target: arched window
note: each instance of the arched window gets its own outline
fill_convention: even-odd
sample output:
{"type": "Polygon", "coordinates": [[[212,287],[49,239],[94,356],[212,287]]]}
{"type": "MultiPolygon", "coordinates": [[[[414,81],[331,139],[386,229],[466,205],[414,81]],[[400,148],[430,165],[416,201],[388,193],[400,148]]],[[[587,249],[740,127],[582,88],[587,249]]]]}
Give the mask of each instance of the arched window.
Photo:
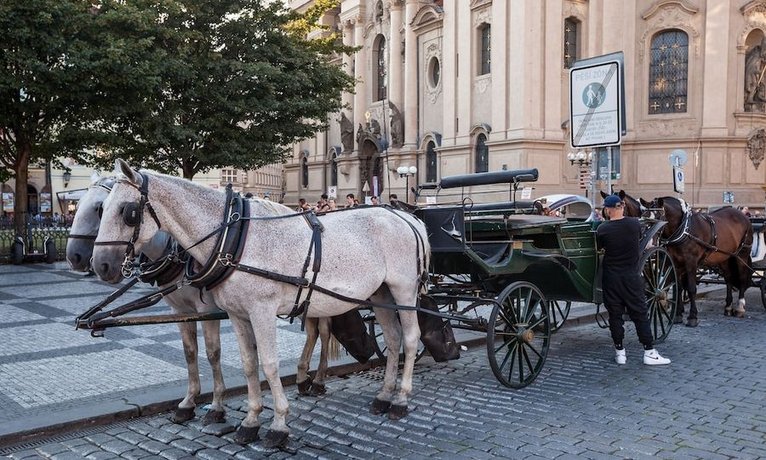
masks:
{"type": "Polygon", "coordinates": [[[308,188],[309,182],[308,154],[308,152],[304,150],[301,162],[301,168],[302,184],[303,188],[308,188]]]}
{"type": "Polygon", "coordinates": [[[376,90],[375,95],[375,101],[380,101],[385,100],[387,96],[386,77],[387,73],[386,64],[386,41],[384,35],[379,35],[376,39],[375,43],[376,43],[374,50],[375,54],[375,86],[376,90]]]}
{"type": "Polygon", "coordinates": [[[475,172],[479,173],[482,172],[488,172],[489,160],[488,156],[489,150],[486,144],[487,136],[483,133],[479,133],[476,138],[475,153],[475,172]]]}
{"type": "Polygon", "coordinates": [[[579,22],[574,18],[570,17],[565,19],[564,26],[564,68],[571,68],[578,57],[578,52],[579,46],[578,42],[579,22]]]}
{"type": "Polygon", "coordinates": [[[437,180],[437,157],[435,149],[435,144],[432,140],[427,144],[426,157],[426,171],[425,178],[426,182],[431,183],[435,183],[437,180]]]}
{"type": "Polygon", "coordinates": [[[651,48],[649,74],[649,95],[648,100],[649,114],[676,113],[687,113],[688,71],[688,35],[683,31],[674,29],[660,32],[655,35],[651,42],[651,48]]]}
{"type": "Polygon", "coordinates": [[[479,62],[479,70],[478,74],[481,75],[489,74],[491,70],[491,28],[490,24],[484,23],[479,28],[480,48],[478,53],[480,61],[479,62]]]}

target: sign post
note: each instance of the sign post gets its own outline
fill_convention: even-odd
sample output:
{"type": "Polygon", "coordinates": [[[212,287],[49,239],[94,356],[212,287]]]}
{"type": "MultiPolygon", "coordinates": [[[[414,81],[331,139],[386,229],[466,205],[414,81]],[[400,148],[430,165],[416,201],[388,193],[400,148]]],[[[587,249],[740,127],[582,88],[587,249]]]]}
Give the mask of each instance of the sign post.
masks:
{"type": "MultiPolygon", "coordinates": [[[[572,148],[581,148],[606,147],[606,178],[610,194],[613,168],[612,147],[620,145],[622,137],[626,132],[624,73],[624,56],[622,52],[576,61],[569,72],[570,94],[570,140],[572,148]]],[[[591,165],[596,177],[600,177],[599,162],[595,161],[591,165]]]]}

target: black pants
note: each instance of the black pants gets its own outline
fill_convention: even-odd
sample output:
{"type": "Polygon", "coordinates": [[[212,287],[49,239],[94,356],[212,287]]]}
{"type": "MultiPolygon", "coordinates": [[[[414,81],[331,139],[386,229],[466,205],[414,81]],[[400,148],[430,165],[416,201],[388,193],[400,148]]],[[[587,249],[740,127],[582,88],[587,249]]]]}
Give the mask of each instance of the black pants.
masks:
{"type": "Polygon", "coordinates": [[[615,344],[622,344],[624,337],[624,325],[623,314],[627,312],[630,318],[634,322],[639,340],[643,344],[645,349],[653,349],[653,338],[649,320],[643,279],[638,274],[619,274],[611,273],[605,269],[603,280],[603,290],[605,306],[609,314],[609,326],[612,338],[615,344]]]}

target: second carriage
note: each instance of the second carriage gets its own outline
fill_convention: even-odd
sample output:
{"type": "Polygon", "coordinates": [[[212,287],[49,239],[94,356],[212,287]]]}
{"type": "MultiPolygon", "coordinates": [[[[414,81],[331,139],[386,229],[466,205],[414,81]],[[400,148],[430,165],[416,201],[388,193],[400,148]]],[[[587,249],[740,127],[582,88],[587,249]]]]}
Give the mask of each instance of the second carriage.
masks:
{"type": "MultiPolygon", "coordinates": [[[[427,205],[414,211],[425,222],[432,250],[432,264],[428,294],[448,317],[453,327],[486,331],[489,363],[497,379],[507,387],[520,388],[531,383],[541,372],[548,353],[552,335],[565,321],[572,302],[601,303],[600,256],[596,241],[596,229],[599,223],[590,212],[548,213],[547,204],[540,201],[516,201],[516,193],[520,183],[537,181],[538,170],[530,169],[444,177],[436,190],[460,189],[460,193],[453,196],[453,204],[427,205]],[[471,189],[492,184],[506,184],[509,200],[474,205],[470,195],[471,189]]],[[[647,244],[665,223],[647,221],[640,248],[645,248],[637,268],[643,276],[652,330],[656,341],[663,341],[669,334],[680,295],[675,269],[667,251],[662,247],[647,244]]]]}

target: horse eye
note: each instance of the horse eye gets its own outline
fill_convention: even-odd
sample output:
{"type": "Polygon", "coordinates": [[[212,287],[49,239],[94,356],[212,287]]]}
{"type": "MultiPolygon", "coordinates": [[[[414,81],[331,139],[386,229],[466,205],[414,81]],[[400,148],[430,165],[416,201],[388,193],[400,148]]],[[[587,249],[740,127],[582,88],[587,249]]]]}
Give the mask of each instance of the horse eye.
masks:
{"type": "Polygon", "coordinates": [[[103,205],[99,205],[97,209],[97,211],[99,219],[102,218],[103,212],[103,205]]]}

